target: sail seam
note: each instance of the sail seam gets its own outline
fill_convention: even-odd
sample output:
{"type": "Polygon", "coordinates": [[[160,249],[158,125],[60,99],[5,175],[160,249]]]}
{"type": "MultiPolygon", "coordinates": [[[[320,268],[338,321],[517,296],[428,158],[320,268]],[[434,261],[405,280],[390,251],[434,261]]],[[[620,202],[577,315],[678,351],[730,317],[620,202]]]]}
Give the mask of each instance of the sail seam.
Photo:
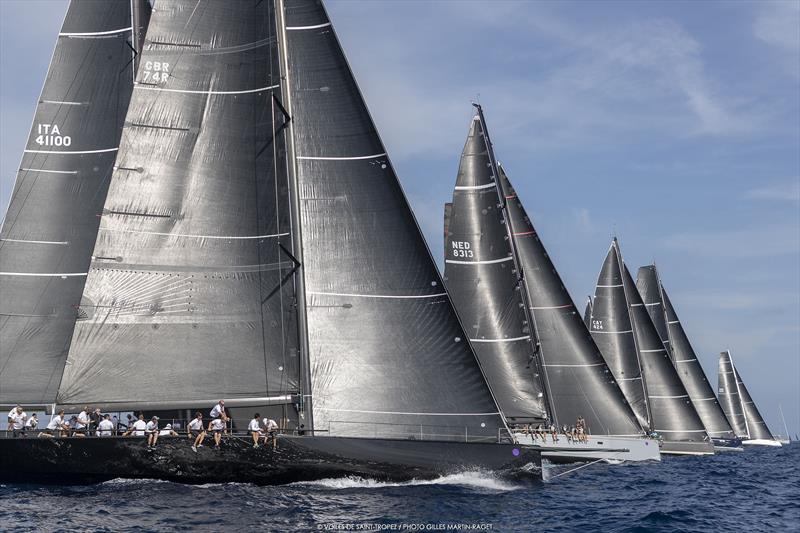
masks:
{"type": "Polygon", "coordinates": [[[475,342],[493,343],[512,342],[523,340],[530,340],[530,336],[524,336],[520,337],[501,339],[470,339],[470,341],[475,342]]]}
{"type": "Polygon", "coordinates": [[[675,360],[675,363],[692,362],[698,360],[695,358],[691,358],[693,359],[675,360]]]}
{"type": "Polygon", "coordinates": [[[654,353],[665,352],[667,351],[663,348],[659,348],[661,349],[656,349],[640,350],[641,353],[654,353]]]}
{"type": "Polygon", "coordinates": [[[316,295],[329,296],[357,297],[374,298],[397,299],[419,299],[439,297],[448,295],[445,293],[440,293],[425,295],[383,295],[369,294],[347,293],[318,292],[316,291],[307,291],[308,294],[316,295]]]}
{"type": "Polygon", "coordinates": [[[186,238],[212,239],[227,240],[245,240],[280,237],[291,234],[287,232],[283,233],[262,235],[248,236],[223,236],[192,234],[182,234],[163,232],[152,232],[146,231],[106,228],[102,227],[98,230],[104,231],[151,235],[186,238]]]}
{"type": "Polygon", "coordinates": [[[557,309],[561,309],[571,307],[572,304],[564,304],[566,305],[552,306],[530,306],[531,311],[532,310],[544,310],[557,309]]]}
{"type": "Polygon", "coordinates": [[[500,415],[500,412],[472,413],[441,413],[419,412],[403,412],[387,411],[365,410],[340,409],[334,408],[315,407],[319,410],[339,412],[361,413],[368,414],[408,415],[431,416],[487,416],[500,415]]]}
{"type": "Polygon", "coordinates": [[[76,277],[87,276],[87,273],[33,273],[11,272],[0,272],[0,276],[18,276],[41,277],[76,277]]]}
{"type": "Polygon", "coordinates": [[[3,239],[0,239],[0,242],[9,242],[24,243],[37,244],[58,245],[67,245],[70,243],[67,241],[46,241],[34,240],[16,239],[12,239],[7,238],[3,239]]]}
{"type": "Polygon", "coordinates": [[[85,154],[102,153],[118,151],[119,147],[113,148],[82,151],[54,151],[34,150],[26,149],[24,153],[59,154],[68,155],[85,154]]]}
{"type": "Polygon", "coordinates": [[[388,155],[384,152],[382,153],[364,156],[338,157],[312,156],[296,156],[296,159],[301,160],[364,160],[377,158],[382,157],[388,155]]]}
{"type": "Polygon", "coordinates": [[[542,366],[549,367],[593,367],[604,366],[606,363],[594,363],[592,364],[545,364],[542,366]]]}
{"type": "Polygon", "coordinates": [[[620,334],[633,333],[633,330],[615,331],[592,330],[591,333],[606,334],[620,334]]]}
{"type": "Polygon", "coordinates": [[[280,85],[265,86],[260,88],[235,91],[224,91],[202,90],[174,89],[152,86],[151,86],[138,83],[134,85],[134,89],[159,91],[189,94],[214,95],[232,95],[256,93],[258,92],[280,88],[280,85]]]}
{"type": "Polygon", "coordinates": [[[445,263],[460,264],[491,264],[509,261],[513,259],[512,255],[508,257],[499,259],[492,260],[472,261],[446,260],[445,263]]]}
{"type": "Polygon", "coordinates": [[[597,285],[597,287],[604,288],[615,288],[622,287],[625,285],[621,284],[617,284],[613,285],[597,285]]]}
{"type": "Polygon", "coordinates": [[[71,32],[59,33],[59,37],[85,37],[98,36],[111,35],[119,33],[123,33],[129,31],[133,29],[131,26],[126,28],[97,32],[71,32]]]}
{"type": "Polygon", "coordinates": [[[455,186],[455,190],[478,190],[491,188],[495,188],[497,184],[493,183],[489,183],[489,184],[482,185],[462,186],[455,186]]]}
{"type": "Polygon", "coordinates": [[[663,395],[650,395],[648,396],[649,398],[666,399],[689,398],[688,394],[686,395],[665,396],[663,395]]]}
{"type": "Polygon", "coordinates": [[[78,171],[66,171],[52,170],[42,169],[24,168],[20,168],[20,171],[33,172],[38,172],[58,174],[62,174],[77,175],[78,171]]]}
{"type": "Polygon", "coordinates": [[[322,24],[306,26],[286,26],[284,30],[291,31],[305,30],[314,29],[318,29],[327,27],[331,26],[331,22],[327,22],[322,24]]]}

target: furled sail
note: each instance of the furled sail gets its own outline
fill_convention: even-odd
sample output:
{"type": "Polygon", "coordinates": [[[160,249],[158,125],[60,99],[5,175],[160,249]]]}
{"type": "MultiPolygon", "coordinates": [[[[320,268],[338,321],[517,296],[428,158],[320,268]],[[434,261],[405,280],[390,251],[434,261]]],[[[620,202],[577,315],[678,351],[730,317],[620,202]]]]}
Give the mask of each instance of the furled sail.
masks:
{"type": "Polygon", "coordinates": [[[73,0],[68,7],[37,107],[32,127],[0,234],[0,403],[50,404],[55,401],[76,319],[81,317],[80,303],[102,210],[117,152],[125,115],[131,97],[137,41],[147,23],[150,7],[146,0],[120,1],[73,0]]]}
{"type": "Polygon", "coordinates": [[[747,438],[749,434],[748,426],[743,407],[737,379],[729,352],[720,352],[718,366],[718,393],[720,402],[725,415],[734,432],[737,437],[747,438]]]}
{"type": "Polygon", "coordinates": [[[557,424],[573,424],[577,417],[583,416],[593,434],[636,435],[641,434],[641,427],[591,336],[534,228],[507,176],[500,167],[501,191],[506,202],[508,219],[519,257],[535,331],[539,344],[539,355],[544,368],[545,388],[549,394],[553,417],[557,424]]]}
{"type": "Polygon", "coordinates": [[[438,438],[496,438],[504,424],[390,162],[322,4],[308,0],[287,0],[282,11],[288,111],[291,115],[293,167],[298,185],[304,281],[314,429],[333,435],[409,436],[436,433],[438,438]]]}
{"type": "Polygon", "coordinates": [[[469,134],[462,153],[451,207],[446,218],[445,253],[445,280],[453,302],[503,413],[510,422],[522,424],[547,419],[544,396],[532,338],[526,315],[523,290],[516,268],[488,148],[480,117],[476,115],[471,123],[469,134]]]}
{"type": "MultiPolygon", "coordinates": [[[[623,278],[623,264],[617,240],[614,238],[601,269],[597,282],[594,299],[591,305],[591,315],[588,324],[593,338],[643,428],[653,429],[643,372],[640,363],[638,345],[629,306],[630,302],[623,278]]],[[[667,357],[662,348],[661,356],[667,357]]]]}
{"type": "Polygon", "coordinates": [[[727,358],[734,373],[744,415],[746,422],[749,440],[763,439],[764,440],[775,440],[775,439],[755,404],[747,388],[741,378],[740,374],[733,363],[730,355],[730,351],[726,351],[727,358]]]}
{"type": "Polygon", "coordinates": [[[734,432],[729,424],[683,328],[664,288],[655,264],[640,268],[637,274],[637,284],[646,302],[648,312],[659,330],[662,341],[669,352],[671,359],[686,390],[709,435],[714,438],[734,438],[734,432]]]}
{"type": "Polygon", "coordinates": [[[86,316],[77,323],[57,402],[61,403],[161,409],[208,405],[220,398],[256,405],[284,401],[299,391],[297,333],[291,233],[284,125],[286,120],[274,98],[281,85],[274,4],[254,0],[241,2],[173,0],[160,2],[152,15],[114,170],[80,310],[86,316]]]}

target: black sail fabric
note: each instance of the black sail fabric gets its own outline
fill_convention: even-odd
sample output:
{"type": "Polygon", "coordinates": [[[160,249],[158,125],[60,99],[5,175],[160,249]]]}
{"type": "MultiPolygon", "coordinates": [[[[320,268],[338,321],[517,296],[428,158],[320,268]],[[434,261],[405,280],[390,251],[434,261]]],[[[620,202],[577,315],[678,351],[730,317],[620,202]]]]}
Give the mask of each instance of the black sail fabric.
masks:
{"type": "Polygon", "coordinates": [[[285,148],[277,131],[285,120],[271,100],[280,83],[274,4],[257,0],[223,1],[176,0],[159,3],[151,17],[133,95],[81,305],[86,317],[77,324],[58,398],[59,404],[90,404],[133,408],[208,405],[220,398],[256,404],[284,400],[298,391],[297,334],[291,273],[294,265],[286,251],[291,247],[285,148]]]}
{"type": "Polygon", "coordinates": [[[510,227],[516,246],[532,312],[535,330],[540,345],[539,354],[544,367],[545,387],[549,393],[553,417],[558,425],[573,424],[579,416],[583,416],[593,434],[626,435],[639,435],[643,431],[591,336],[522,205],[505,173],[500,168],[501,189],[506,201],[510,227]]]}
{"type": "Polygon", "coordinates": [[[638,352],[646,389],[653,429],[669,441],[687,441],[702,442],[707,440],[707,432],[688,394],[675,369],[637,289],[632,277],[626,266],[622,263],[623,281],[628,299],[633,327],[636,334],[638,352]]]}
{"type": "Polygon", "coordinates": [[[592,312],[593,303],[591,297],[587,297],[587,302],[586,307],[584,313],[584,323],[588,329],[590,327],[590,323],[592,312]]]}
{"type": "Polygon", "coordinates": [[[486,139],[477,115],[471,123],[469,134],[462,153],[445,238],[445,282],[459,316],[504,416],[512,423],[526,423],[545,420],[547,416],[540,376],[534,363],[534,350],[524,307],[524,302],[489,156],[486,139]]]}
{"type": "Polygon", "coordinates": [[[647,310],[658,330],[662,341],[669,352],[670,357],[687,392],[709,435],[718,438],[734,438],[734,433],[719,403],[662,284],[655,264],[639,268],[637,275],[637,285],[645,301],[647,310]]]}
{"type": "Polygon", "coordinates": [[[748,435],[748,439],[752,440],[754,439],[775,440],[772,434],[754,402],[738,371],[733,363],[729,351],[728,357],[735,376],[738,390],[740,396],[742,409],[744,413],[748,435]]]}
{"type": "Polygon", "coordinates": [[[0,233],[0,403],[50,404],[54,401],[66,358],[97,233],[99,218],[107,192],[133,84],[134,52],[129,44],[132,39],[132,5],[146,17],[149,10],[148,2],[73,0],[69,5],[42,90],[7,212],[0,233]]]}
{"type": "Polygon", "coordinates": [[[330,435],[394,436],[433,435],[437,438],[475,438],[496,439],[504,423],[456,315],[425,242],[377,132],[322,4],[309,0],[285,1],[285,28],[289,94],[300,209],[314,428],[330,435]]]}
{"type": "Polygon", "coordinates": [[[745,438],[748,437],[748,429],[736,375],[734,369],[729,352],[720,352],[718,366],[718,394],[723,411],[734,432],[737,437],[745,438]]]}
{"type": "Polygon", "coordinates": [[[616,237],[612,242],[598,277],[589,323],[591,334],[635,414],[641,426],[646,429],[652,429],[652,424],[642,371],[640,365],[638,349],[622,272],[623,265],[616,237]]]}

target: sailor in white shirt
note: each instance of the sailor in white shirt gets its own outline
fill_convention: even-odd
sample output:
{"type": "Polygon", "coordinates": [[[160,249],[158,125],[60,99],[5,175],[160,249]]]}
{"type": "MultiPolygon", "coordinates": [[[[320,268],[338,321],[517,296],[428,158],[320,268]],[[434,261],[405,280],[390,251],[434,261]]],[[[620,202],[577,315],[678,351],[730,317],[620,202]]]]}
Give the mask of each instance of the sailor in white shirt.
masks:
{"type": "Polygon", "coordinates": [[[56,415],[52,417],[43,433],[40,434],[41,437],[47,437],[64,436],[65,434],[66,425],[64,419],[64,411],[60,410],[56,415]]]}
{"type": "Polygon", "coordinates": [[[126,437],[131,435],[139,437],[145,436],[145,432],[148,424],[144,420],[144,415],[140,413],[137,420],[130,426],[128,430],[125,434],[126,437]]]}
{"type": "Polygon", "coordinates": [[[106,414],[100,422],[98,423],[97,436],[110,436],[113,434],[114,426],[109,414],[106,414]]]}
{"type": "Polygon", "coordinates": [[[264,436],[264,444],[266,445],[269,440],[271,439],[273,443],[273,449],[275,449],[277,445],[277,434],[279,427],[276,421],[267,417],[262,420],[266,433],[264,436]]]}
{"type": "Polygon", "coordinates": [[[202,442],[205,437],[205,432],[202,417],[202,413],[198,411],[195,415],[195,418],[188,423],[187,428],[187,432],[190,439],[193,438],[195,439],[192,445],[192,450],[196,452],[198,446],[202,446],[202,442]]]}
{"type": "Polygon", "coordinates": [[[215,418],[210,421],[208,428],[208,432],[212,432],[215,444],[215,449],[219,449],[221,439],[221,435],[225,428],[225,424],[221,418],[215,418]]]}
{"type": "Polygon", "coordinates": [[[85,432],[88,430],[89,418],[89,407],[87,406],[79,413],[75,427],[76,432],[85,432]]]}
{"type": "Polygon", "coordinates": [[[9,418],[10,422],[9,427],[12,431],[12,436],[15,437],[20,436],[25,437],[25,425],[27,418],[26,414],[19,405],[12,413],[9,413],[9,418]]]}
{"type": "Polygon", "coordinates": [[[13,425],[14,419],[17,412],[19,409],[21,412],[22,408],[21,405],[18,404],[10,410],[7,416],[7,422],[9,429],[13,425]]]}
{"type": "Polygon", "coordinates": [[[159,436],[171,436],[169,437],[179,436],[177,432],[173,430],[172,426],[171,424],[167,424],[164,428],[158,432],[159,436]]]}
{"type": "Polygon", "coordinates": [[[32,432],[36,430],[38,426],[38,419],[36,413],[33,413],[29,419],[27,421],[25,425],[25,431],[28,432],[28,431],[32,432]]]}
{"type": "Polygon", "coordinates": [[[227,418],[227,415],[225,411],[224,400],[219,400],[218,404],[213,407],[210,413],[210,417],[213,419],[216,418],[222,418],[224,422],[227,418]]]}
{"type": "Polygon", "coordinates": [[[156,416],[151,417],[151,421],[146,424],[146,428],[147,440],[148,448],[154,448],[156,444],[159,434],[158,422],[159,418],[156,416]]]}
{"type": "Polygon", "coordinates": [[[254,418],[249,422],[248,431],[250,431],[254,444],[253,448],[258,448],[259,446],[258,442],[262,434],[262,432],[259,421],[260,415],[259,413],[255,413],[254,418]]]}

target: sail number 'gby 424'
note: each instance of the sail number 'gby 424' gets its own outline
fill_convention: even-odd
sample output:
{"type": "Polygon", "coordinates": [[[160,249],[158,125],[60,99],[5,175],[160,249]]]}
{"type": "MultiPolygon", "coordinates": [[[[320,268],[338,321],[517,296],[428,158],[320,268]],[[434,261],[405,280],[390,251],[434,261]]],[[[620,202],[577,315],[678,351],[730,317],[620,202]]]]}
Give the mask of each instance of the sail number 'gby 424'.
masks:
{"type": "Polygon", "coordinates": [[[452,241],[452,249],[453,257],[462,258],[474,258],[474,253],[469,242],[465,241],[452,241]]]}
{"type": "Polygon", "coordinates": [[[41,124],[37,124],[37,136],[34,140],[39,146],[65,146],[67,147],[71,145],[71,137],[62,135],[59,127],[55,124],[41,124]]]}

